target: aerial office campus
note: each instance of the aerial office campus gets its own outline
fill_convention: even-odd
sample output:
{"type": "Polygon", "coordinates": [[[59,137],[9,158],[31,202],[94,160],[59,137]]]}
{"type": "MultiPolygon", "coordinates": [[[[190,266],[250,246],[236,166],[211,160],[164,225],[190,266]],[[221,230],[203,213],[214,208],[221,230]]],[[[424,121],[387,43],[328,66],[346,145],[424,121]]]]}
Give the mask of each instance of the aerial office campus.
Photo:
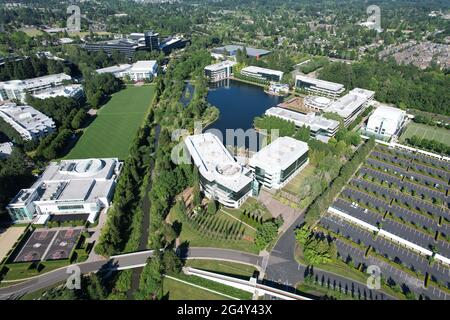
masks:
{"type": "Polygon", "coordinates": [[[70,1],[10,1],[0,4],[0,213],[0,300],[257,300],[262,303],[289,300],[450,300],[450,73],[450,6],[439,1],[398,3],[384,0],[367,8],[363,1],[344,0],[342,6],[333,1],[288,0],[260,1],[153,1],[115,0],[78,3],[68,20],[70,1]],[[82,285],[74,288],[63,273],[79,267],[82,285]]]}

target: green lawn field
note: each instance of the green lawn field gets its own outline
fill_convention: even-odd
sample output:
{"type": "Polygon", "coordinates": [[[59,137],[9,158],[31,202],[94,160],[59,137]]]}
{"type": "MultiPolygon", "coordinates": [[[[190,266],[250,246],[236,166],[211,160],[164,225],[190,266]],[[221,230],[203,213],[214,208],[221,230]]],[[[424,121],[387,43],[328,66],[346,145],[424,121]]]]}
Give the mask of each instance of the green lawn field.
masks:
{"type": "Polygon", "coordinates": [[[143,86],[141,87],[129,87],[121,91],[114,94],[109,102],[98,111],[97,117],[84,132],[74,147],[65,158],[70,159],[98,158],[115,157],[124,160],[128,156],[131,143],[135,136],[139,128],[143,123],[145,116],[149,109],[155,90],[155,86],[143,86]]]}
{"type": "Polygon", "coordinates": [[[401,143],[405,142],[407,138],[409,138],[415,135],[420,138],[424,138],[430,140],[435,140],[450,146],[450,130],[442,128],[429,126],[424,124],[415,123],[411,122],[407,127],[404,133],[401,135],[400,140],[401,143]]]}

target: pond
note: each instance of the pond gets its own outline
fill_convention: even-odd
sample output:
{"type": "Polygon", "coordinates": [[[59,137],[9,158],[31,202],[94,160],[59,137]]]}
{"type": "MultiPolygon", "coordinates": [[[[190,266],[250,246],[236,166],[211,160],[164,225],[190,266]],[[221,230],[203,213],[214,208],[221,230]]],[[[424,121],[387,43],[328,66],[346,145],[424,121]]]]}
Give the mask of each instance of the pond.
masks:
{"type": "MultiPolygon", "coordinates": [[[[267,95],[261,87],[234,80],[226,80],[211,85],[209,91],[207,99],[210,104],[216,107],[220,110],[220,115],[218,120],[205,129],[217,129],[226,138],[226,129],[241,129],[245,131],[253,128],[253,121],[255,117],[263,115],[266,110],[282,102],[282,97],[267,95]]],[[[236,138],[234,142],[224,141],[227,145],[235,145],[241,148],[242,144],[236,138]]],[[[254,149],[248,143],[248,138],[245,142],[246,148],[254,149]]],[[[259,138],[258,146],[260,143],[259,138]]]]}

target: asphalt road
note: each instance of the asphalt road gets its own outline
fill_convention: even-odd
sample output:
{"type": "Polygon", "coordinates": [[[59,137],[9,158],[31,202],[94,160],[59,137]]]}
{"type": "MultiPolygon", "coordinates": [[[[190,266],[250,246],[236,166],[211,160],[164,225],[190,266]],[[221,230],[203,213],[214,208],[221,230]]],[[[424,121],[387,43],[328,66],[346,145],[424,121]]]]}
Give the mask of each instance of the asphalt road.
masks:
{"type": "MultiPolygon", "coordinates": [[[[15,299],[27,293],[32,292],[52,286],[58,283],[66,281],[73,272],[70,272],[70,266],[52,271],[33,278],[12,286],[0,288],[0,300],[15,299]]],[[[146,262],[148,258],[152,256],[152,250],[116,256],[108,260],[92,262],[88,262],[77,264],[82,274],[86,274],[92,272],[96,272],[100,270],[116,270],[120,269],[142,267],[146,262]]],[[[259,268],[262,266],[262,257],[252,254],[233,250],[212,248],[189,248],[188,252],[181,252],[181,256],[188,259],[201,259],[224,260],[253,265],[259,268]]]]}

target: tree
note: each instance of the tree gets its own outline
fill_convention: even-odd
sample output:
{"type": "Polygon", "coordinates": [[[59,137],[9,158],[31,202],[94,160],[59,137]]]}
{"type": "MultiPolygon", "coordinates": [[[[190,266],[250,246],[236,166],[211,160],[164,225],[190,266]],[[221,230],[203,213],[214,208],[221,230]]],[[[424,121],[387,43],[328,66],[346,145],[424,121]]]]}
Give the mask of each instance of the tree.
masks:
{"type": "Polygon", "coordinates": [[[263,250],[271,241],[275,239],[278,233],[278,229],[275,223],[271,221],[269,221],[264,223],[260,226],[257,229],[255,240],[255,244],[256,246],[259,250],[263,250]]]}
{"type": "Polygon", "coordinates": [[[208,214],[213,215],[217,212],[217,208],[216,201],[214,200],[210,200],[208,204],[207,211],[208,214]]]}
{"type": "Polygon", "coordinates": [[[138,291],[136,294],[136,298],[140,300],[145,300],[149,299],[154,300],[160,299],[162,296],[162,285],[163,281],[164,265],[162,260],[162,256],[160,251],[155,251],[152,257],[148,261],[141,274],[138,291]]]}
{"type": "Polygon", "coordinates": [[[170,273],[175,274],[180,273],[183,265],[181,259],[176,255],[175,251],[171,250],[165,250],[163,254],[163,260],[165,271],[166,273],[170,273]]]}

